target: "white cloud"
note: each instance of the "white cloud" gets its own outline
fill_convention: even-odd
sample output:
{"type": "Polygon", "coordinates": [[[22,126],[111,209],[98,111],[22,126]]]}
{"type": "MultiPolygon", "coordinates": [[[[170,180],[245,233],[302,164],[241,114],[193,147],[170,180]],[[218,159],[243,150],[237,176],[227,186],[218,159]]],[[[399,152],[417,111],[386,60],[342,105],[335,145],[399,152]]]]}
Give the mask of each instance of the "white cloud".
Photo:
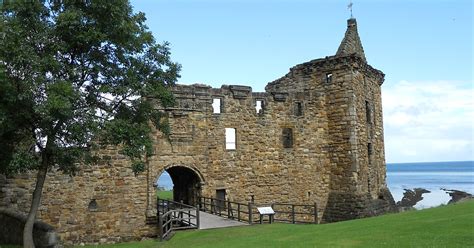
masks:
{"type": "Polygon", "coordinates": [[[473,150],[474,102],[473,87],[471,82],[442,81],[420,82],[402,81],[396,84],[384,87],[382,93],[385,135],[385,149],[388,162],[400,162],[474,160],[473,150]]]}

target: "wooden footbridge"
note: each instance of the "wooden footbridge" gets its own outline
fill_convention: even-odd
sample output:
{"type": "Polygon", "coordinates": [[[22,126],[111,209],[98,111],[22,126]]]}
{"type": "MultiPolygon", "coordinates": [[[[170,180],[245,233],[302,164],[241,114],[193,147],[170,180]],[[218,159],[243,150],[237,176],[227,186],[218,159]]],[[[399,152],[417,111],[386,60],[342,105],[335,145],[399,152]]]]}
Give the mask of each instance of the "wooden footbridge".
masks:
{"type": "Polygon", "coordinates": [[[242,203],[207,197],[199,197],[198,205],[193,206],[165,199],[158,199],[157,204],[159,236],[160,240],[165,240],[170,238],[173,231],[191,229],[204,229],[267,223],[272,221],[298,224],[318,224],[318,219],[317,208],[316,204],[312,205],[277,203],[268,204],[242,203]],[[266,217],[259,212],[259,207],[270,207],[274,210],[274,215],[266,217]]]}

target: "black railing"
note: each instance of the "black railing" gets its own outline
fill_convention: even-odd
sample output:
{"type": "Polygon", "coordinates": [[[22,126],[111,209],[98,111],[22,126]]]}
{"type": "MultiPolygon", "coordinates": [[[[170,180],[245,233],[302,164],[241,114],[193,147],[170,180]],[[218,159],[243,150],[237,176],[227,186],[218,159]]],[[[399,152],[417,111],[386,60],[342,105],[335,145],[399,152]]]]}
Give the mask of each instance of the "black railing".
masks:
{"type": "Polygon", "coordinates": [[[296,224],[294,223],[309,224],[317,224],[318,220],[317,205],[291,204],[275,203],[270,205],[275,212],[274,221],[291,223],[296,224]]]}
{"type": "Polygon", "coordinates": [[[260,215],[258,211],[258,207],[271,206],[275,213],[273,217],[274,221],[297,224],[295,223],[307,223],[318,224],[318,213],[316,204],[311,205],[303,204],[274,203],[270,204],[242,203],[207,197],[199,197],[199,201],[198,208],[202,211],[236,220],[253,224],[260,223],[260,215]]]}
{"type": "Polygon", "coordinates": [[[247,222],[252,223],[249,220],[249,215],[251,221],[252,217],[252,208],[253,208],[251,203],[246,204],[237,202],[223,200],[214,198],[206,197],[199,197],[199,209],[204,212],[206,212],[217,215],[227,217],[227,218],[243,222],[247,222]]]}
{"type": "Polygon", "coordinates": [[[157,200],[158,224],[159,236],[160,240],[166,239],[171,232],[175,230],[192,229],[199,229],[199,210],[195,207],[181,203],[159,198],[157,200]]]}

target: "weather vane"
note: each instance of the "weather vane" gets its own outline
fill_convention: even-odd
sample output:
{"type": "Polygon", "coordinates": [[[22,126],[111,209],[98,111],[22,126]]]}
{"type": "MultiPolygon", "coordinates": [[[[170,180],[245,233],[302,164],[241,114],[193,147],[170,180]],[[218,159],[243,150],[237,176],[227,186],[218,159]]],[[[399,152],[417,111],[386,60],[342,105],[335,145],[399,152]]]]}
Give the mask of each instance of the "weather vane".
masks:
{"type": "Polygon", "coordinates": [[[353,12],[352,14],[353,7],[352,9],[353,5],[352,0],[350,0],[350,2],[347,7],[348,7],[349,10],[350,8],[351,16],[351,20],[353,17],[353,12]]]}

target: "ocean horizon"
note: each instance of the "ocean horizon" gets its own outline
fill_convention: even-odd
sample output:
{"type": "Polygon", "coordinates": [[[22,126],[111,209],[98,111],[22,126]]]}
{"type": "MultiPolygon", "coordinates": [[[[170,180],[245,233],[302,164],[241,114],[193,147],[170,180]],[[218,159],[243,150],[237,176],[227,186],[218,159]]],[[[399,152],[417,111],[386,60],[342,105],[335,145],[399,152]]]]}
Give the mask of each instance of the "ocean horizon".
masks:
{"type": "MultiPolygon", "coordinates": [[[[415,208],[420,209],[446,204],[451,198],[443,189],[464,191],[474,195],[474,161],[446,161],[444,162],[418,162],[396,163],[387,163],[387,185],[391,192],[396,202],[401,200],[406,189],[423,188],[432,192],[423,194],[423,199],[415,205],[415,208]]],[[[168,173],[164,172],[160,177],[158,181],[158,186],[170,191],[174,186],[168,173]]]]}
{"type": "Polygon", "coordinates": [[[428,162],[406,163],[387,163],[387,184],[396,202],[401,200],[406,189],[423,188],[432,192],[423,194],[423,199],[414,206],[418,209],[426,208],[448,203],[451,198],[447,192],[442,189],[453,190],[458,190],[474,194],[474,161],[446,161],[444,162],[428,162]]]}

